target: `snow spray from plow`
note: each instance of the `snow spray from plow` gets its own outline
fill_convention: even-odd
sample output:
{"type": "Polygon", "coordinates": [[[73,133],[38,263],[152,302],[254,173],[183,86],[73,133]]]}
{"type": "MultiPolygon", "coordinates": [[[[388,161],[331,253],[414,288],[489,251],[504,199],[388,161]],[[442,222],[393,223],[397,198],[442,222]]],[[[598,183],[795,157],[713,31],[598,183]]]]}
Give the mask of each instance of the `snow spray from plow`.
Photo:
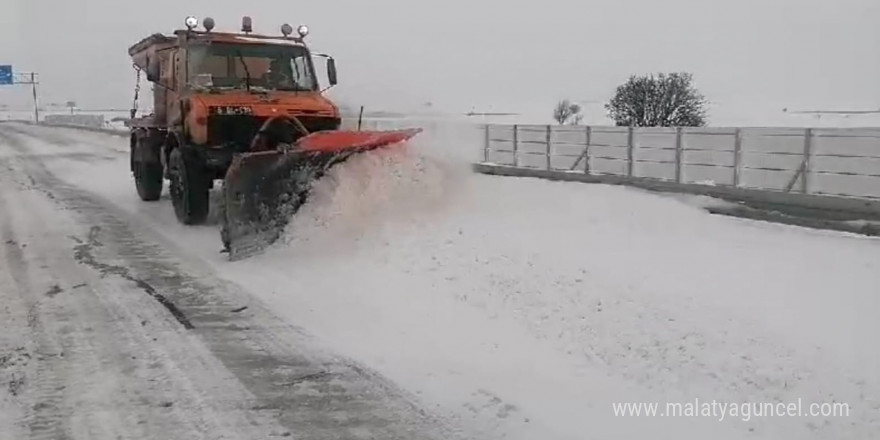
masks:
{"type": "Polygon", "coordinates": [[[244,154],[235,157],[225,178],[223,190],[223,210],[221,238],[231,261],[240,260],[259,253],[278,239],[291,218],[307,199],[312,182],[322,177],[328,169],[356,154],[392,145],[399,145],[422,131],[418,128],[402,130],[377,132],[354,131],[317,132],[299,139],[293,147],[244,154]]]}
{"type": "Polygon", "coordinates": [[[272,248],[273,258],[314,262],[323,260],[336,261],[364,251],[375,255],[377,246],[383,248],[391,240],[408,240],[419,235],[437,221],[448,216],[463,200],[471,170],[466,165],[437,156],[435,150],[419,145],[410,145],[405,148],[387,148],[349,158],[346,162],[333,167],[323,177],[312,184],[308,199],[299,209],[272,248]]]}

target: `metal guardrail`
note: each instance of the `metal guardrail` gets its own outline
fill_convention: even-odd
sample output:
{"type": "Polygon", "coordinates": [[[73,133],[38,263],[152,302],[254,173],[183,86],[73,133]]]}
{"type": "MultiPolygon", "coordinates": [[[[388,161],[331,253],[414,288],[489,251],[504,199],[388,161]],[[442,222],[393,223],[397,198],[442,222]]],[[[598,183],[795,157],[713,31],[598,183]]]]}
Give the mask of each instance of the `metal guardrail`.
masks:
{"type": "Polygon", "coordinates": [[[616,176],[682,184],[715,186],[801,194],[880,200],[880,128],[680,128],[644,128],[600,126],[486,125],[484,129],[484,164],[564,172],[579,172],[589,176],[616,176]]]}

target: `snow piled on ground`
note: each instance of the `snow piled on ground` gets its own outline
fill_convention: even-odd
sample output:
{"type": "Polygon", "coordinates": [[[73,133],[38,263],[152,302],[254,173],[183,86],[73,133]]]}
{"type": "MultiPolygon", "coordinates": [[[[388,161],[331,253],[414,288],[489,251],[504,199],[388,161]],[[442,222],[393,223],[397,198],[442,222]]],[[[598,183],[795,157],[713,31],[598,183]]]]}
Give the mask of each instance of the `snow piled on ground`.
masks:
{"type": "Polygon", "coordinates": [[[698,206],[705,202],[620,187],[472,175],[458,154],[473,146],[417,138],[409,147],[362,155],[336,168],[316,184],[314,194],[286,230],[285,239],[264,255],[230,264],[217,255],[217,230],[176,225],[170,206],[137,203],[124,158],[114,167],[78,163],[59,168],[69,181],[89,187],[133,213],[187,250],[214,265],[220,277],[241,284],[292,322],[405,386],[432,408],[456,420],[480,438],[534,439],[677,438],[855,439],[876,437],[880,429],[880,351],[870,336],[880,331],[876,313],[880,306],[880,243],[877,239],[710,215],[698,206]],[[850,417],[754,417],[748,422],[728,416],[722,423],[711,417],[672,418],[614,417],[613,402],[692,402],[696,399],[732,403],[844,402],[850,405],[850,417]]]}
{"type": "MultiPolygon", "coordinates": [[[[872,312],[880,306],[880,242],[868,238],[708,215],[690,200],[616,187],[456,174],[461,169],[409,150],[362,157],[332,171],[287,230],[287,243],[247,264],[248,270],[275,266],[296,283],[287,288],[273,288],[271,299],[294,320],[365,359],[435,399],[466,408],[481,407],[480,389],[501,405],[515,407],[536,431],[526,435],[519,425],[506,433],[514,438],[589,438],[655,432],[657,420],[614,418],[611,405],[629,395],[657,401],[794,402],[845,402],[851,405],[851,418],[766,418],[710,424],[705,432],[718,439],[727,427],[732,438],[855,438],[880,429],[879,351],[862,336],[880,330],[872,312]],[[471,383],[475,394],[449,399],[453,388],[471,383]]],[[[666,429],[685,439],[701,428],[695,419],[680,419],[666,429]]]]}

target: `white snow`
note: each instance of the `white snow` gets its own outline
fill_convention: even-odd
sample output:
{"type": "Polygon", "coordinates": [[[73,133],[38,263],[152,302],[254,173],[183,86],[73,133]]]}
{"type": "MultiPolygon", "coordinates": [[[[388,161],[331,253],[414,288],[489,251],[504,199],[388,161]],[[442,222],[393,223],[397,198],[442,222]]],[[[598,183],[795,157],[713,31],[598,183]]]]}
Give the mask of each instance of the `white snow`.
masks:
{"type": "MultiPolygon", "coordinates": [[[[153,205],[137,201],[124,155],[115,162],[85,163],[60,159],[53,168],[63,178],[99,193],[179,244],[180,250],[214,265],[220,277],[239,283],[294,323],[321,337],[328,345],[366,363],[418,394],[430,407],[459,420],[480,438],[541,439],[628,438],[721,438],[814,439],[874,438],[880,430],[880,350],[873,340],[880,327],[875,315],[880,306],[880,241],[860,236],[708,215],[692,199],[658,195],[628,188],[473,175],[461,160],[476,146],[455,143],[451,135],[438,142],[428,134],[404,148],[364,155],[342,165],[316,184],[315,193],[289,226],[284,240],[263,256],[228,264],[219,253],[218,227],[185,227],[176,223],[168,200],[153,205]],[[695,399],[733,403],[848,402],[850,417],[758,417],[746,422],[737,419],[614,417],[613,402],[691,402],[695,399]]],[[[108,138],[94,148],[117,148],[125,140],[108,138]]]]}

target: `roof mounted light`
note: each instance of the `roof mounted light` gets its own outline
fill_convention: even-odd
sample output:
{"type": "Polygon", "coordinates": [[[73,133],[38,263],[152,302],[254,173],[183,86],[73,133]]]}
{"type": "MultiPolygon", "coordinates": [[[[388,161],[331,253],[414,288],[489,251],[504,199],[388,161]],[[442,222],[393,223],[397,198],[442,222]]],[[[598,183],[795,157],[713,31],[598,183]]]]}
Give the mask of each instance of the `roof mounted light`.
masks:
{"type": "Polygon", "coordinates": [[[211,31],[215,26],[215,21],[210,17],[206,17],[203,21],[203,25],[206,31],[207,32],[211,32],[211,31]]]}
{"type": "Polygon", "coordinates": [[[187,16],[185,20],[185,24],[189,30],[193,30],[194,28],[198,26],[198,19],[194,16],[187,16]]]}
{"type": "Polygon", "coordinates": [[[293,33],[293,29],[291,25],[287,23],[286,23],[281,26],[281,31],[284,36],[284,37],[288,37],[289,35],[293,33]]]}
{"type": "Polygon", "coordinates": [[[253,29],[251,17],[245,15],[242,19],[242,26],[241,31],[244,33],[249,33],[253,31],[253,29]]]}
{"type": "Polygon", "coordinates": [[[300,25],[297,29],[297,33],[303,38],[307,36],[309,34],[309,30],[308,26],[304,25],[300,25]]]}

